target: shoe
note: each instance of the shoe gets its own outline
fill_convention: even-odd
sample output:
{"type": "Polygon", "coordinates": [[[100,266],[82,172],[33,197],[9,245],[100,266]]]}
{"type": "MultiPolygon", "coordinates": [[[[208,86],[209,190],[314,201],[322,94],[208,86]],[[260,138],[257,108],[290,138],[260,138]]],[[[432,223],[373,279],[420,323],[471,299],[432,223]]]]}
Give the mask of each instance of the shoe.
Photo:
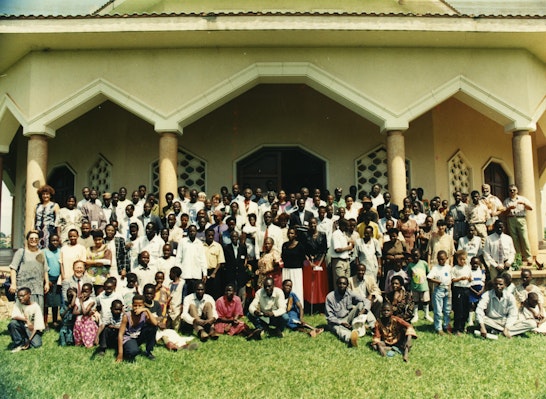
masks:
{"type": "Polygon", "coordinates": [[[152,361],[156,359],[156,357],[152,354],[154,353],[148,352],[145,355],[148,359],[152,361]]]}
{"type": "Polygon", "coordinates": [[[199,336],[200,341],[202,342],[206,342],[209,338],[209,334],[208,334],[204,331],[202,331],[199,336]]]}
{"type": "Polygon", "coordinates": [[[253,340],[261,340],[263,337],[264,333],[263,329],[259,329],[259,328],[251,332],[247,337],[247,341],[253,340]]]}
{"type": "Polygon", "coordinates": [[[98,350],[97,352],[97,356],[102,357],[106,356],[105,355],[105,351],[103,350],[98,350]]]}
{"type": "Polygon", "coordinates": [[[351,347],[358,347],[358,337],[359,339],[358,332],[355,330],[354,329],[351,333],[350,340],[351,347]]]}
{"type": "Polygon", "coordinates": [[[442,330],[438,330],[437,333],[438,335],[443,336],[445,335],[445,332],[442,330]]]}
{"type": "Polygon", "coordinates": [[[213,331],[213,332],[209,334],[210,339],[215,341],[218,340],[219,336],[220,335],[215,334],[217,333],[213,331]]]}
{"type": "Polygon", "coordinates": [[[16,353],[24,350],[24,347],[22,346],[18,346],[16,347],[10,351],[12,352],[10,353],[16,353]]]}
{"type": "Polygon", "coordinates": [[[425,317],[426,320],[430,322],[434,322],[433,318],[429,315],[427,314],[425,317]]]}
{"type": "Polygon", "coordinates": [[[270,329],[269,332],[271,336],[279,338],[283,338],[284,336],[283,332],[281,331],[277,328],[273,329],[270,329]]]}
{"type": "Polygon", "coordinates": [[[419,319],[417,313],[410,321],[411,324],[415,324],[419,319]]]}
{"type": "Polygon", "coordinates": [[[312,338],[314,338],[323,332],[325,330],[322,328],[316,328],[312,330],[308,333],[312,338]]]}

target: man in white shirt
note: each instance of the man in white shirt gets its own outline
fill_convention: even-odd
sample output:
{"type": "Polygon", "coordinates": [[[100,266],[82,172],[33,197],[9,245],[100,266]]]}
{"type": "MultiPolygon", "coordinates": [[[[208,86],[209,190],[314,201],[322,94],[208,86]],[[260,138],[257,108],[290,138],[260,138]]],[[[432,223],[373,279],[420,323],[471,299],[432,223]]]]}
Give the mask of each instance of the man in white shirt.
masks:
{"type": "Polygon", "coordinates": [[[339,224],[339,229],[333,232],[330,249],[331,259],[331,266],[334,281],[337,281],[339,277],[344,277],[349,278],[350,272],[350,253],[354,247],[354,242],[347,237],[345,233],[348,229],[348,221],[345,219],[339,219],[338,226],[339,224]]]}
{"type": "Polygon", "coordinates": [[[157,227],[154,222],[150,222],[146,224],[145,231],[145,235],[138,238],[139,244],[138,242],[139,253],[143,251],[147,251],[150,256],[150,266],[156,266],[158,260],[162,255],[162,249],[164,242],[158,234],[157,236],[157,227]]]}
{"type": "Polygon", "coordinates": [[[501,331],[507,338],[533,330],[536,326],[536,321],[532,320],[518,320],[518,310],[516,301],[513,295],[504,291],[505,287],[504,279],[498,275],[494,280],[494,289],[485,292],[480,300],[476,309],[476,319],[479,324],[482,337],[487,338],[487,332],[486,326],[496,331],[501,331]]]}
{"type": "Polygon", "coordinates": [[[511,237],[503,233],[504,229],[504,224],[501,220],[497,220],[494,225],[494,233],[490,235],[486,238],[483,253],[484,259],[489,269],[491,280],[494,280],[496,276],[511,268],[515,258],[516,251],[511,237]]]}
{"type": "Polygon", "coordinates": [[[282,248],[283,240],[282,232],[280,228],[272,223],[273,219],[271,211],[264,212],[263,222],[260,227],[257,231],[256,236],[256,256],[258,257],[260,252],[263,252],[263,246],[265,239],[269,237],[273,239],[273,244],[274,248],[280,253],[282,252],[282,248]]]}
{"type": "Polygon", "coordinates": [[[129,239],[130,235],[129,227],[132,222],[138,225],[138,237],[144,235],[144,227],[142,223],[134,213],[135,209],[134,204],[130,204],[125,207],[125,215],[122,219],[118,219],[119,226],[119,230],[123,237],[126,241],[129,239]]]}
{"type": "Polygon", "coordinates": [[[253,323],[256,328],[246,339],[262,339],[264,329],[268,329],[271,336],[282,338],[284,329],[288,322],[288,316],[286,312],[286,300],[283,292],[280,288],[274,287],[274,282],[272,278],[267,278],[264,282],[264,286],[256,292],[255,298],[249,306],[248,319],[253,323]]]}
{"type": "Polygon", "coordinates": [[[118,199],[119,197],[116,207],[116,215],[118,222],[122,220],[126,215],[125,211],[127,206],[128,205],[132,204],[130,200],[126,198],[127,194],[127,190],[125,187],[121,187],[118,191],[118,199]]]}
{"type": "Polygon", "coordinates": [[[206,281],[207,271],[207,263],[205,249],[201,240],[196,239],[197,227],[193,225],[188,228],[188,236],[180,240],[178,244],[176,259],[174,263],[182,269],[182,279],[186,280],[187,292],[190,293],[194,293],[198,283],[206,281]]]}
{"type": "Polygon", "coordinates": [[[384,198],[382,194],[381,193],[381,185],[377,184],[372,185],[371,196],[371,201],[372,199],[373,208],[377,210],[379,205],[381,205],[385,203],[384,198]]]}
{"type": "Polygon", "coordinates": [[[184,298],[182,316],[183,321],[193,327],[193,330],[202,342],[206,342],[209,338],[214,340],[219,339],[214,329],[214,323],[218,317],[214,299],[209,295],[205,293],[205,284],[202,281],[195,286],[195,293],[189,294],[184,298]]]}

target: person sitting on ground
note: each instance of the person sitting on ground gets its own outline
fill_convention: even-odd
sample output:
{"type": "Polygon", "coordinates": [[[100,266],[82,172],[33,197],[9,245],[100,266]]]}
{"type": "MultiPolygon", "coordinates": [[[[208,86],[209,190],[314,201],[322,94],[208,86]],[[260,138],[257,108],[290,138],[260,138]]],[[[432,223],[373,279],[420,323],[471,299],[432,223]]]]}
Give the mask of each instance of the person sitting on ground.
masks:
{"type": "Polygon", "coordinates": [[[476,318],[479,324],[481,337],[487,338],[487,331],[486,327],[490,327],[495,332],[501,332],[507,338],[532,330],[537,327],[536,323],[532,320],[524,320],[518,321],[518,310],[514,296],[504,292],[505,285],[505,281],[501,276],[497,276],[493,283],[494,288],[484,293],[476,309],[476,318]]]}
{"type": "Polygon", "coordinates": [[[328,325],[331,331],[343,341],[354,347],[358,346],[359,331],[353,324],[358,315],[366,315],[367,321],[371,327],[375,321],[375,318],[370,311],[371,305],[370,301],[366,298],[362,297],[354,292],[348,290],[348,279],[342,275],[336,280],[337,289],[329,293],[326,298],[325,308],[328,325]]]}
{"type": "Polygon", "coordinates": [[[123,301],[123,297],[120,293],[116,292],[115,293],[117,281],[115,277],[109,277],[104,284],[104,290],[96,298],[96,308],[98,312],[99,310],[101,320],[108,319],[111,317],[110,311],[112,302],[117,299],[123,301]]]}
{"type": "Polygon", "coordinates": [[[31,297],[31,290],[26,287],[22,287],[17,290],[17,297],[18,301],[16,301],[12,311],[12,319],[8,325],[8,329],[12,342],[13,347],[12,352],[17,352],[22,350],[26,350],[30,348],[39,348],[42,344],[42,335],[45,328],[45,325],[41,308],[37,302],[32,302],[31,297]]]}
{"type": "Polygon", "coordinates": [[[286,302],[284,294],[280,288],[274,287],[274,282],[273,278],[269,277],[264,280],[263,287],[258,290],[252,302],[249,307],[249,311],[247,315],[248,319],[254,324],[255,329],[247,338],[248,340],[255,339],[261,339],[266,328],[270,335],[282,338],[284,329],[288,322],[288,316],[286,313],[286,302]]]}
{"type": "Polygon", "coordinates": [[[240,320],[243,315],[243,309],[241,299],[235,295],[235,286],[232,284],[228,284],[225,288],[225,294],[216,300],[216,308],[218,315],[218,317],[214,325],[216,333],[221,334],[227,334],[231,336],[242,334],[249,331],[249,327],[244,322],[240,320]]]}
{"type": "Polygon", "coordinates": [[[372,312],[376,318],[379,317],[379,313],[383,300],[379,286],[377,284],[375,274],[373,276],[366,274],[367,268],[363,263],[357,266],[357,273],[349,279],[349,289],[367,299],[371,302],[371,308],[372,312]]]}
{"type": "Polygon", "coordinates": [[[541,334],[546,334],[546,318],[543,310],[540,306],[539,301],[539,294],[533,291],[528,293],[527,298],[522,302],[518,316],[518,319],[529,320],[536,321],[537,327],[532,331],[541,334]]]}
{"type": "Polygon", "coordinates": [[[374,334],[372,342],[372,347],[376,350],[383,356],[394,356],[393,348],[403,354],[403,361],[409,362],[409,352],[412,346],[412,339],[417,337],[416,333],[412,325],[406,321],[392,314],[392,307],[390,303],[386,302],[382,305],[381,316],[377,321],[375,325],[374,334]]]}
{"type": "Polygon", "coordinates": [[[74,327],[74,340],[75,346],[84,346],[87,348],[93,347],[98,328],[94,318],[95,310],[95,299],[92,298],[93,286],[91,283],[84,283],[81,289],[81,293],[76,300],[74,309],[73,310],[74,315],[77,315],[74,327]]]}
{"type": "Polygon", "coordinates": [[[168,350],[172,351],[176,351],[180,349],[196,349],[196,345],[189,346],[189,343],[194,337],[181,337],[175,330],[168,328],[168,320],[166,304],[163,304],[159,301],[154,299],[157,293],[157,287],[152,284],[146,284],[143,290],[143,294],[145,298],[144,305],[157,320],[157,326],[149,325],[144,326],[143,330],[152,329],[155,333],[155,337],[156,343],[163,343],[168,350]]]}
{"type": "Polygon", "coordinates": [[[287,327],[293,330],[304,332],[306,332],[313,338],[322,333],[325,329],[321,328],[316,328],[307,323],[303,320],[304,312],[303,306],[300,300],[292,290],[293,284],[290,279],[285,279],[282,284],[283,290],[287,304],[287,312],[289,320],[288,319],[287,327]]]}
{"type": "Polygon", "coordinates": [[[218,317],[214,300],[211,295],[205,294],[205,284],[201,282],[196,285],[195,293],[187,295],[184,299],[183,302],[182,320],[190,326],[192,327],[194,332],[202,342],[206,342],[209,338],[213,340],[219,339],[214,329],[214,323],[218,317]]]}
{"type": "Polygon", "coordinates": [[[135,360],[136,355],[140,352],[140,345],[144,343],[146,346],[145,356],[151,360],[156,360],[152,352],[155,345],[155,333],[154,329],[144,329],[145,325],[157,326],[158,321],[145,305],[145,299],[143,295],[134,295],[132,303],[132,310],[124,314],[122,320],[119,330],[118,337],[118,351],[116,359],[118,363],[125,359],[131,362],[135,360]]]}
{"type": "Polygon", "coordinates": [[[538,295],[538,305],[540,309],[540,313],[544,312],[543,311],[543,302],[544,300],[543,295],[539,287],[531,283],[532,279],[533,279],[531,270],[527,269],[522,269],[521,274],[521,285],[517,286],[514,293],[515,298],[518,303],[523,303],[527,298],[529,293],[534,292],[538,295]]]}
{"type": "Polygon", "coordinates": [[[403,277],[396,275],[391,278],[392,291],[385,295],[385,300],[391,304],[392,308],[392,314],[403,319],[409,323],[410,323],[414,315],[414,303],[411,291],[406,290],[404,286],[404,281],[403,277]]]}
{"type": "Polygon", "coordinates": [[[95,339],[95,345],[99,345],[97,353],[100,356],[104,356],[105,352],[107,348],[116,349],[119,330],[121,326],[123,310],[123,303],[119,300],[114,300],[111,305],[111,316],[107,319],[102,319],[95,339]]]}

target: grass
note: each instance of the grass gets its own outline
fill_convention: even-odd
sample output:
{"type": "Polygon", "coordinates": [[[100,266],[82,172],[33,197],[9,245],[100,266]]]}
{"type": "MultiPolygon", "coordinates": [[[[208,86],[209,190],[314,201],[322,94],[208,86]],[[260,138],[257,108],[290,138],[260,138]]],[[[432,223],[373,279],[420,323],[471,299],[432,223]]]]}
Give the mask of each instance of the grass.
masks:
{"type": "MultiPolygon", "coordinates": [[[[51,331],[45,334],[43,348],[11,354],[8,348],[10,341],[5,320],[0,325],[0,398],[174,398],[352,398],[546,398],[546,371],[544,356],[545,337],[529,333],[509,340],[502,337],[497,341],[484,340],[469,334],[462,337],[435,335],[429,322],[419,322],[416,326],[419,337],[414,343],[409,364],[403,363],[401,357],[383,358],[369,348],[370,336],[361,339],[359,348],[349,348],[327,331],[315,339],[298,332],[287,332],[284,339],[268,338],[262,341],[248,342],[242,338],[222,336],[218,341],[202,344],[197,351],[172,353],[159,346],[154,352],[157,358],[153,363],[140,355],[135,363],[115,364],[113,351],[109,350],[104,358],[92,357],[93,350],[73,347],[61,348],[56,344],[57,332],[51,331]]],[[[324,315],[315,315],[306,319],[311,323],[324,324],[324,315]]]]}

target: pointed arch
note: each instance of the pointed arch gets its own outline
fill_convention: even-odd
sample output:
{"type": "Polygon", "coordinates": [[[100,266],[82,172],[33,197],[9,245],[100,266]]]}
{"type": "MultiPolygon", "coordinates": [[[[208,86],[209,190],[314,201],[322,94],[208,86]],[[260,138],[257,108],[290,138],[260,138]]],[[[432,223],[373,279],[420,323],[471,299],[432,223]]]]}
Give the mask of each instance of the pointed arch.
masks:
{"type": "Polygon", "coordinates": [[[26,117],[9,95],[5,94],[0,102],[0,153],[8,153],[10,144],[21,125],[24,127],[27,123],[27,119],[26,117]]]}
{"type": "Polygon", "coordinates": [[[24,134],[27,135],[34,133],[45,133],[51,137],[55,137],[55,131],[79,117],[105,101],[109,100],[149,123],[155,125],[164,118],[152,109],[154,108],[138,100],[132,95],[109,82],[101,78],[96,80],[54,105],[48,110],[44,112],[30,121],[24,130],[24,134]]]}

